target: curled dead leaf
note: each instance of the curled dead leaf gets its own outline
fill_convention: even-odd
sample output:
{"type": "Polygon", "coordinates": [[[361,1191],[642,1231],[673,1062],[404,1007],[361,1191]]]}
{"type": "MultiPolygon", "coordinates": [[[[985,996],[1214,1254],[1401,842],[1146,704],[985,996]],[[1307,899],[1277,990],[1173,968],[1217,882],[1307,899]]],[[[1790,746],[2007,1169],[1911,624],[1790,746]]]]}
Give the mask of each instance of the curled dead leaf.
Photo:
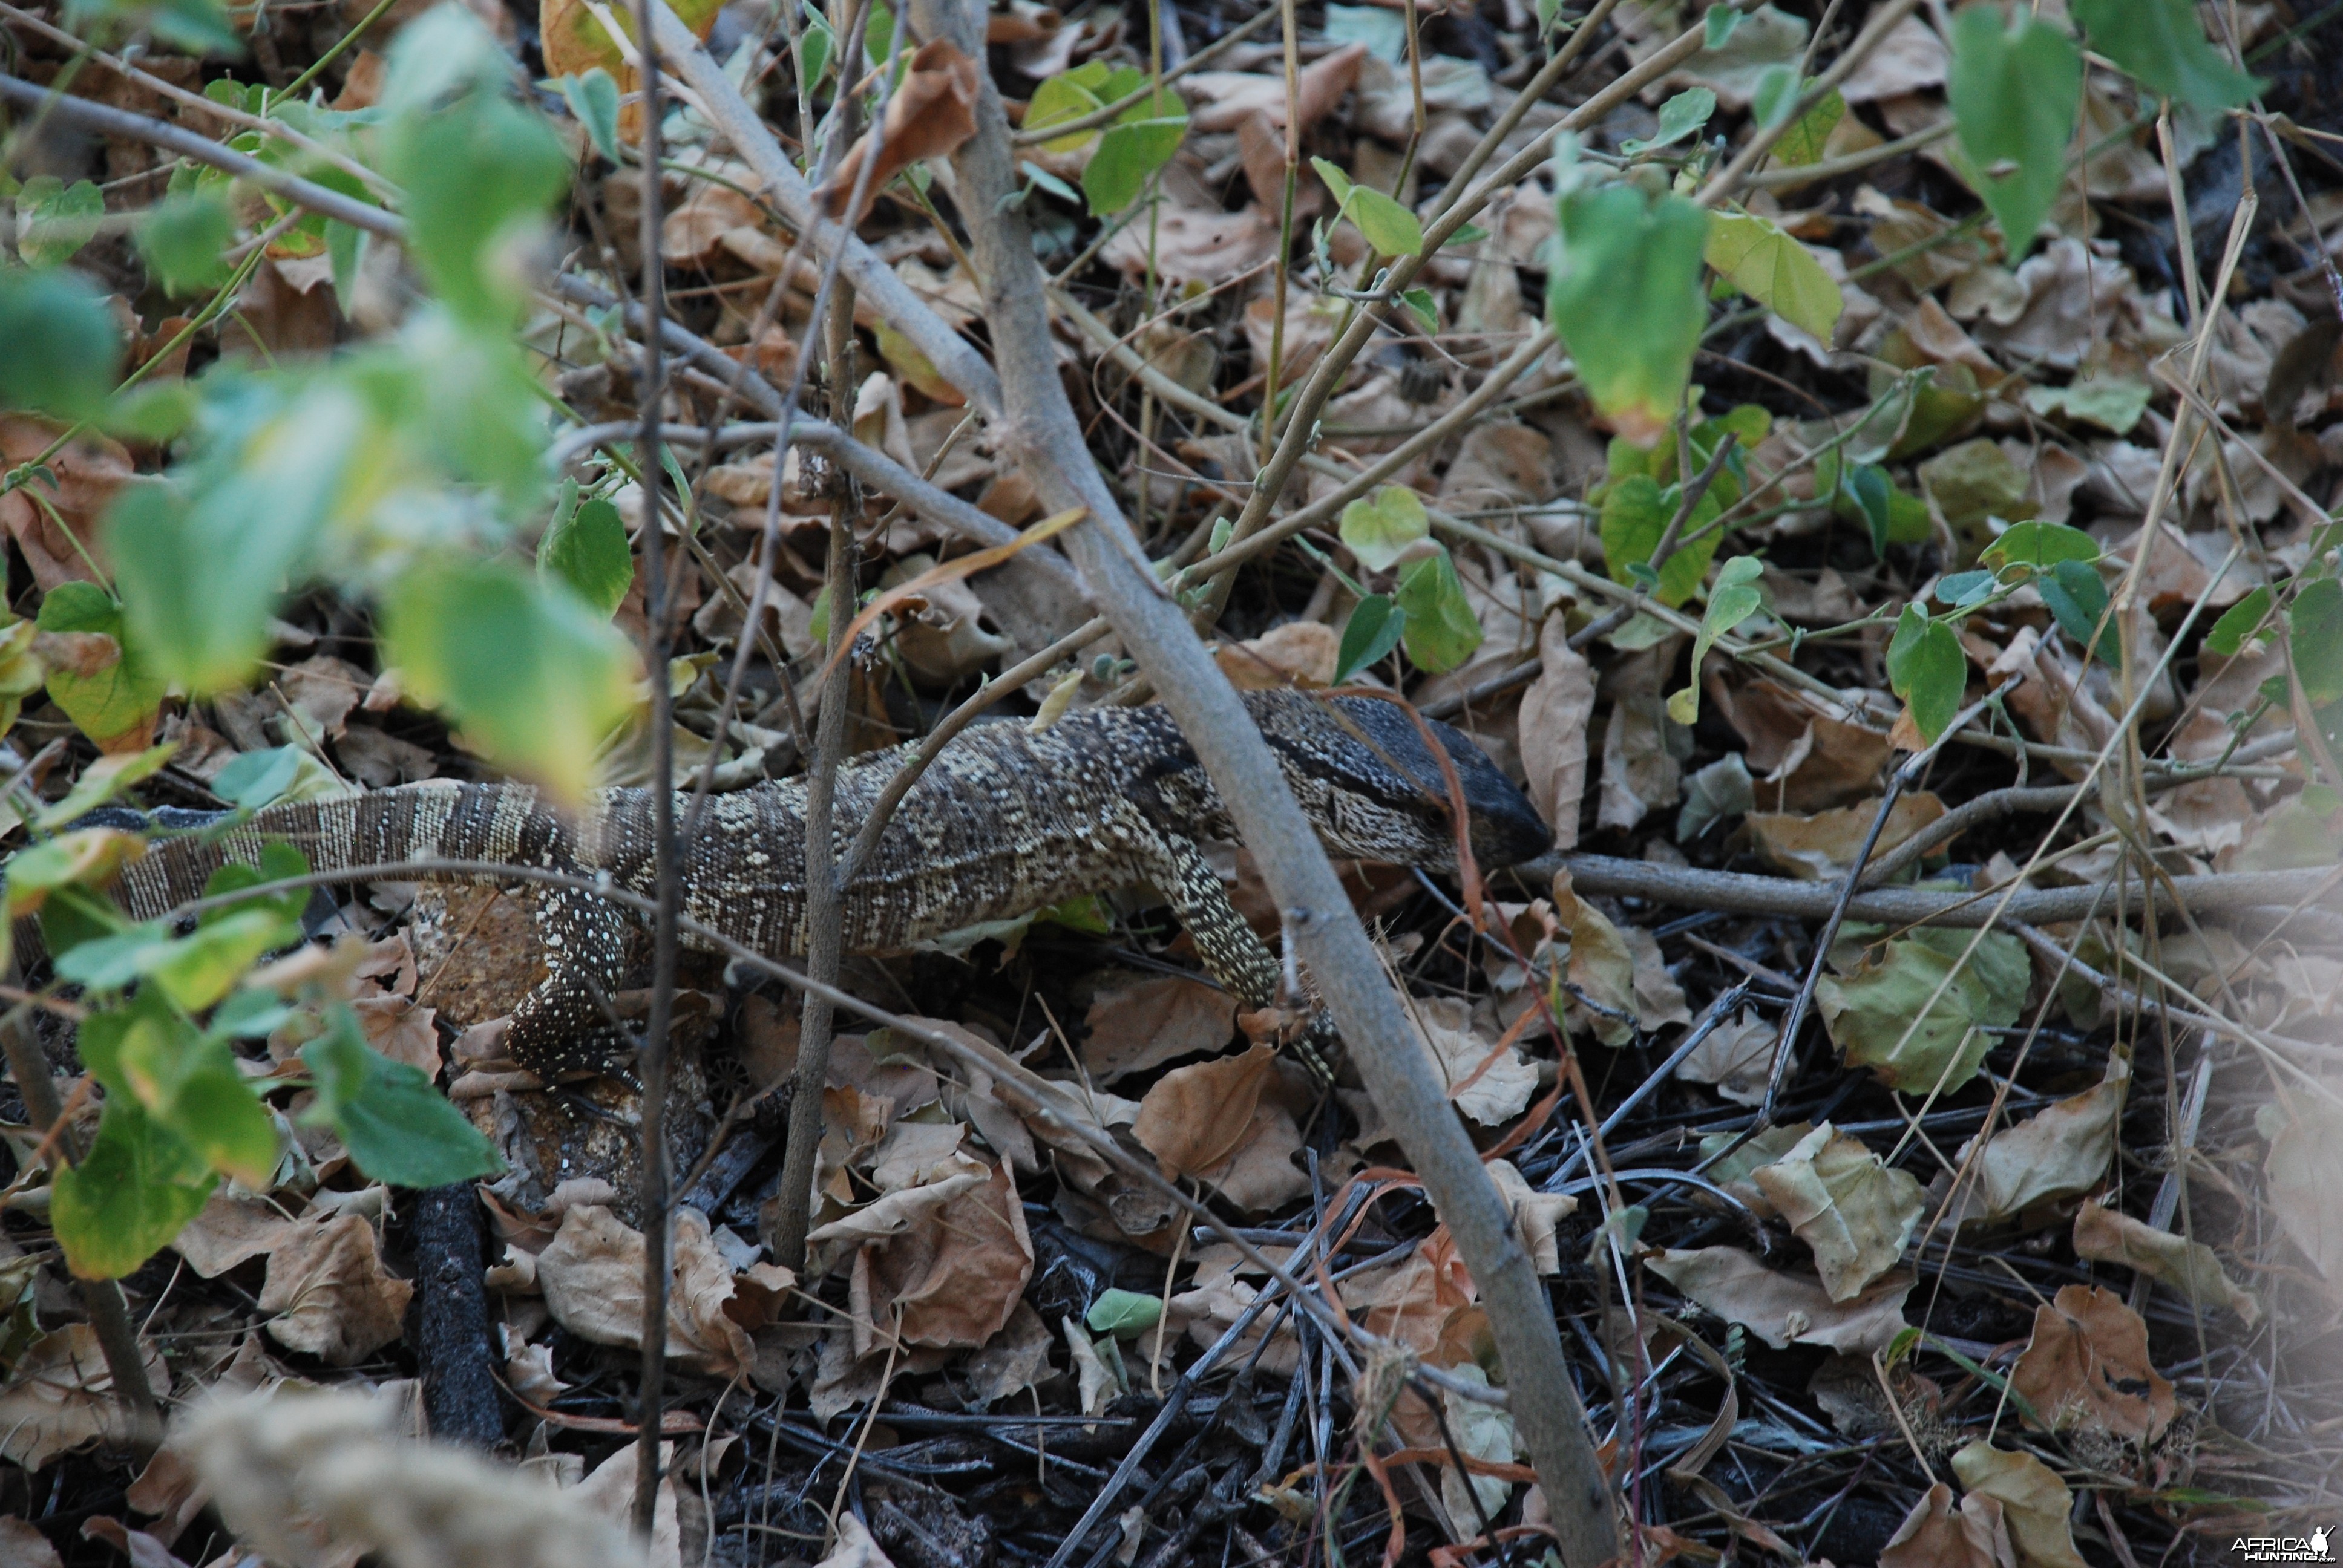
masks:
{"type": "Polygon", "coordinates": [[[1168,1072],[1141,1100],[1132,1135],[1171,1174],[1196,1175],[1223,1164],[1237,1151],[1250,1133],[1253,1114],[1274,1066],[1275,1051],[1268,1045],[1256,1045],[1241,1055],[1197,1064],[1168,1072]]]}
{"type": "Polygon", "coordinates": [[[2229,1279],[2212,1249],[2093,1201],[2087,1201],[2077,1212],[2072,1241],[2078,1257],[2124,1265],[2177,1289],[2201,1305],[2227,1307],[2250,1328],[2258,1322],[2262,1312],[2257,1298],[2229,1279]]]}
{"type": "Polygon", "coordinates": [[[1880,1554],[1880,1568],[2016,1568],[2016,1557],[2001,1503],[1994,1498],[1974,1492],[1955,1506],[1952,1487],[1936,1482],[1911,1510],[1880,1554]]]}
{"type": "Polygon", "coordinates": [[[2012,1545],[2022,1568],[2087,1568],[2075,1544],[2068,1521],[2074,1503],[2072,1491],[2055,1471],[2031,1453],[1999,1450],[1982,1440],[1970,1442],[1952,1456],[1952,1468],[1970,1495],[1987,1497],[2000,1503],[2012,1545]]]}
{"type": "Polygon", "coordinates": [[[857,141],[817,194],[831,218],[843,218],[869,160],[870,164],[862,206],[851,221],[859,223],[879,194],[898,173],[914,162],[950,156],[975,132],[975,107],[981,81],[978,65],[947,39],[938,38],[920,45],[911,55],[905,75],[889,100],[873,160],[874,133],[867,132],[857,141]]]}
{"type": "Polygon", "coordinates": [[[1823,1284],[1835,1302],[1856,1297],[1874,1280],[1896,1265],[1926,1208],[1921,1184],[1906,1171],[1890,1167],[1858,1139],[1836,1131],[1825,1121],[1776,1161],[1753,1171],[1752,1178],[1800,1239],[1810,1244],[1823,1284]]]}
{"type": "Polygon", "coordinates": [[[2027,1401],[2036,1415],[2053,1431],[2080,1426],[2142,1442],[2158,1438],[2177,1412],[2174,1390],[2149,1362],[2145,1322],[2111,1292],[2097,1286],[2063,1286],[2051,1303],[2037,1308],[2031,1337],[2010,1378],[2011,1392],[2027,1401]]]}
{"type": "Polygon", "coordinates": [[[1644,1259],[1646,1266],[1709,1312],[1745,1327],[1778,1349],[1797,1342],[1824,1345],[1851,1354],[1885,1348],[1906,1327],[1902,1306],[1914,1282],[1910,1275],[1891,1275],[1845,1302],[1835,1301],[1820,1282],[1768,1269],[1758,1259],[1738,1249],[1720,1246],[1689,1251],[1667,1251],[1644,1259]]]}
{"type": "Polygon", "coordinates": [[[265,1323],[269,1336],[290,1349],[314,1354],[334,1365],[349,1365],[399,1338],[413,1286],[385,1271],[374,1226],[363,1214],[345,1213],[334,1218],[304,1222],[273,1245],[258,1304],[263,1312],[275,1313],[265,1323]]]}

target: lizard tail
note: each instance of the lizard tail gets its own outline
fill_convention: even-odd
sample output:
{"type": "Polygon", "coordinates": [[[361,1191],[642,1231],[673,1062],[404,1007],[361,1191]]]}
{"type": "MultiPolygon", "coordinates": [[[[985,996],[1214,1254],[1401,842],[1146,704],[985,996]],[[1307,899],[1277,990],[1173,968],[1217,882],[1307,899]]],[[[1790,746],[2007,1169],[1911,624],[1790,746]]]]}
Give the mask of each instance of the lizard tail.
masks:
{"type": "MultiPolygon", "coordinates": [[[[325,871],[409,862],[483,861],[568,868],[570,834],[568,825],[527,785],[435,781],[329,800],[295,802],[266,807],[228,830],[196,831],[155,840],[146,853],[123,869],[116,896],[134,919],[153,919],[202,895],[212,874],[226,863],[258,865],[266,844],[282,841],[300,850],[314,870],[325,871]]],[[[470,880],[482,874],[424,868],[398,874],[403,880],[470,880]]]]}

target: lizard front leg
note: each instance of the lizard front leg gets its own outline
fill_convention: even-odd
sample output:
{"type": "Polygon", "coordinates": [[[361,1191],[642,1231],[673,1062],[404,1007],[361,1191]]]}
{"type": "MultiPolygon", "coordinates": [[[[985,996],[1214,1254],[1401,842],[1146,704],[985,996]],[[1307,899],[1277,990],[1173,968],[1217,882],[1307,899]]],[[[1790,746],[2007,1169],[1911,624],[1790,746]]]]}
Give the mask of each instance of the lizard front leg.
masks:
{"type": "Polygon", "coordinates": [[[565,1074],[619,1070],[616,1056],[619,1040],[594,997],[598,989],[605,1000],[615,999],[622,980],[628,930],[628,917],[611,903],[578,890],[544,889],[536,904],[535,922],[548,973],[514,1011],[505,1048],[512,1060],[548,1083],[565,1074]]]}
{"type": "MultiPolygon", "coordinates": [[[[1208,974],[1255,1011],[1278,1001],[1284,972],[1279,960],[1231,901],[1219,875],[1195,841],[1156,832],[1144,840],[1141,872],[1163,892],[1192,939],[1208,974]]],[[[1313,1074],[1330,1086],[1335,1080],[1329,1056],[1339,1041],[1330,1013],[1313,1005],[1302,1031],[1293,1042],[1296,1052],[1313,1074]]]]}

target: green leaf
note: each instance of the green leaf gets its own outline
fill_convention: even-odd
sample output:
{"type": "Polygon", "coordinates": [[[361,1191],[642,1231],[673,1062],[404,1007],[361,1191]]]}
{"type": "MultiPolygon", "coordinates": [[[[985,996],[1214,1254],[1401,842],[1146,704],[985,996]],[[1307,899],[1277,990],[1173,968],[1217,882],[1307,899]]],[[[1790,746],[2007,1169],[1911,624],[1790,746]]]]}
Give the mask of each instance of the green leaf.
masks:
{"type": "Polygon", "coordinates": [[[190,54],[237,56],[244,53],[243,43],[218,0],[68,0],[64,12],[67,28],[85,35],[94,29],[118,35],[146,32],[173,47],[190,54]]]}
{"type": "Polygon", "coordinates": [[[1411,287],[1403,292],[1401,298],[1427,333],[1436,332],[1439,326],[1436,302],[1431,289],[1423,287],[1411,287]]]}
{"type": "Polygon", "coordinates": [[[1775,166],[1801,168],[1821,160],[1828,138],[1845,115],[1846,104],[1839,90],[1834,88],[1795,122],[1775,142],[1772,155],[1775,166]]]}
{"type": "Polygon", "coordinates": [[[1154,1327],[1161,1319],[1162,1303],[1159,1296],[1109,1287],[1092,1302],[1085,1320],[1092,1332],[1111,1333],[1127,1340],[1154,1327]]]}
{"type": "Polygon", "coordinates": [[[382,171],[404,190],[408,247],[445,304],[470,323],[507,327],[526,293],[526,276],[515,264],[514,246],[544,223],[551,205],[568,186],[570,170],[559,139],[541,115],[510,99],[503,86],[504,55],[485,25],[459,6],[442,5],[404,27],[389,47],[380,138],[382,171]]]}
{"type": "Polygon", "coordinates": [[[178,743],[172,740],[136,753],[116,753],[101,757],[85,769],[64,798],[38,811],[32,819],[35,828],[46,832],[70,824],[127,789],[159,771],[178,749],[178,743]]]}
{"type": "Polygon", "coordinates": [[[1346,216],[1379,254],[1394,256],[1418,255],[1424,245],[1423,230],[1413,213],[1391,196],[1355,182],[1323,157],[1313,157],[1311,164],[1338,200],[1337,220],[1346,216]]]}
{"type": "Polygon", "coordinates": [[[1981,602],[1992,593],[1998,580],[1995,573],[1989,570],[1974,569],[1945,576],[1936,585],[1934,597],[1941,602],[1956,608],[1965,608],[1981,602]]]}
{"type": "Polygon", "coordinates": [[[137,386],[115,400],[103,417],[107,432],[131,441],[160,446],[176,438],[193,423],[200,409],[200,396],[182,378],[137,386]]]}
{"type": "Polygon", "coordinates": [[[2222,658],[2237,656],[2249,638],[2268,634],[2264,627],[2273,602],[2272,590],[2267,586],[2258,587],[2224,613],[2207,634],[2204,648],[2222,658]]]}
{"type": "Polygon", "coordinates": [[[2194,0],[2072,0],[2071,13],[2081,25],[2091,45],[2158,96],[2177,100],[2209,115],[2249,102],[2267,85],[2231,65],[2208,41],[2194,0]]]}
{"type": "Polygon", "coordinates": [[[805,4],[800,25],[797,64],[800,84],[809,101],[827,73],[835,50],[835,35],[823,15],[810,4],[805,4]]]}
{"type": "Polygon", "coordinates": [[[215,192],[204,191],[167,197],[150,210],[136,230],[136,246],[155,281],[174,297],[217,289],[230,275],[222,255],[235,236],[235,219],[226,201],[215,192]]]}
{"type": "Polygon", "coordinates": [[[2024,395],[2026,407],[2037,414],[2058,416],[2094,425],[2119,436],[2126,435],[2140,421],[2150,401],[2152,388],[2144,379],[2101,375],[2083,376],[2064,387],[2033,387],[2024,395]]]}
{"type": "Polygon", "coordinates": [[[95,583],[74,581],[60,584],[44,598],[37,621],[43,632],[98,635],[114,640],[116,656],[106,661],[93,657],[88,673],[79,673],[52,660],[47,685],[51,698],[75,725],[103,749],[117,749],[126,739],[144,744],[168,685],[160,673],[152,669],[125,623],[122,606],[95,583]]]}
{"type": "Polygon", "coordinates": [[[1549,274],[1548,312],[1597,408],[1637,446],[1655,445],[1682,402],[1700,333],[1708,316],[1700,276],[1709,216],[1691,201],[1671,196],[1647,206],[1642,193],[1626,185],[1575,191],[1559,199],[1560,258],[1549,274]]]}
{"type": "Polygon", "coordinates": [[[2306,699],[2316,709],[2343,700],[2343,584],[2330,577],[2308,583],[2297,595],[2288,612],[2288,645],[2297,677],[2306,699]]]}
{"type": "Polygon", "coordinates": [[[2019,568],[2021,572],[2043,572],[2061,562],[2095,562],[2103,554],[2099,543],[2086,532],[2066,525],[2029,520],[2013,524],[1979,555],[1982,562],[2001,571],[2019,568]]]}
{"type": "Polygon", "coordinates": [[[49,1221],[75,1275],[89,1279],[120,1278],[132,1272],[172,1240],[202,1208],[219,1180],[196,1151],[127,1098],[108,1098],[94,1143],[78,1165],[56,1171],[53,1183],[49,1221]]]}
{"type": "MultiPolygon", "coordinates": [[[[560,91],[572,114],[586,129],[598,155],[615,166],[621,162],[618,145],[619,91],[609,71],[598,65],[581,74],[560,77],[560,91]]],[[[801,35],[801,48],[810,35],[801,35]]],[[[822,34],[826,41],[829,30],[824,26],[822,34]]]]}
{"type": "Polygon", "coordinates": [[[1794,107],[1803,89],[1802,80],[1793,65],[1784,63],[1768,67],[1758,78],[1751,101],[1751,116],[1760,129],[1769,129],[1782,123],[1794,107]]]}
{"type": "Polygon", "coordinates": [[[1661,106],[1656,134],[1649,139],[1629,139],[1619,144],[1623,155],[1633,158],[1684,140],[1698,133],[1714,115],[1717,105],[1716,94],[1705,87],[1694,87],[1674,95],[1661,106]]]}
{"type": "Polygon", "coordinates": [[[2006,26],[1999,7],[1973,5],[1952,18],[1953,55],[1946,92],[1956,123],[1959,150],[1966,159],[1965,176],[1981,196],[2002,228],[2008,262],[2013,266],[2027,252],[2065,178],[2065,154],[2072,138],[2083,81],[2083,61],[2073,42],[2058,29],[2021,11],[2014,26],[2006,26]]]}
{"type": "Polygon", "coordinates": [[[266,953],[299,940],[299,926],[266,909],[235,911],[199,927],[195,933],[176,940],[145,966],[153,980],[176,1005],[189,1011],[199,1011],[221,999],[254,961],[266,953]]]}
{"type": "Polygon", "coordinates": [[[1967,658],[1950,624],[1931,619],[1916,603],[1906,605],[1885,658],[1892,690],[1909,707],[1915,723],[1926,741],[1934,742],[1958,715],[1966,684],[1967,658]]]}
{"type": "MultiPolygon", "coordinates": [[[[1187,130],[1187,116],[1182,113],[1134,119],[1126,117],[1106,129],[1099,146],[1082,171],[1082,191],[1093,216],[1106,216],[1121,211],[1139,196],[1150,178],[1176,155],[1187,130]]],[[[1175,95],[1167,90],[1158,95],[1159,103],[1178,104],[1175,95]]]]}
{"type": "Polygon", "coordinates": [[[1691,656],[1691,684],[1668,697],[1667,711],[1675,723],[1688,727],[1696,722],[1699,709],[1700,673],[1704,660],[1717,638],[1765,608],[1765,593],[1758,584],[1764,567],[1758,557],[1743,555],[1725,561],[1711,588],[1704,618],[1691,656]]]}
{"type": "Polygon", "coordinates": [[[614,504],[597,497],[558,511],[538,543],[537,556],[539,571],[566,583],[587,605],[607,618],[615,614],[633,581],[634,563],[622,518],[614,504]]]}
{"type": "Polygon", "coordinates": [[[1965,968],[1956,974],[1954,958],[1917,940],[1891,940],[1876,960],[1865,962],[1845,977],[1825,975],[1817,983],[1815,999],[1826,1029],[1850,1066],[1866,1067],[1887,1087],[1913,1094],[1952,1093],[1973,1078],[1991,1042],[1979,1026],[1995,1021],[1979,1011],[1990,1007],[1988,986],[1965,968]]]}
{"type": "Polygon", "coordinates": [[[1716,214],[1711,217],[1704,257],[1709,265],[1756,301],[1828,347],[1845,305],[1839,287],[1806,248],[1769,220],[1743,214],[1716,214]]]}
{"type": "Polygon", "coordinates": [[[1393,602],[1405,618],[1402,636],[1409,658],[1423,672],[1436,675],[1461,667],[1483,643],[1484,634],[1468,600],[1448,552],[1443,548],[1434,555],[1413,564],[1403,573],[1393,602]]]}
{"type": "Polygon", "coordinates": [[[459,723],[468,742],[498,765],[533,777],[567,799],[578,799],[591,783],[596,751],[631,709],[635,660],[624,638],[566,589],[541,584],[504,565],[458,561],[413,566],[393,588],[381,614],[381,642],[417,700],[445,708],[459,723]]]}
{"type": "MultiPolygon", "coordinates": [[[[1105,100],[1100,95],[1108,75],[1103,62],[1093,60],[1080,67],[1044,78],[1036,87],[1028,104],[1022,129],[1038,132],[1058,123],[1081,118],[1104,106],[1105,100]]],[[[1056,155],[1078,151],[1100,133],[1095,127],[1061,136],[1041,144],[1043,150],[1056,155]]]]}
{"type": "Polygon", "coordinates": [[[2062,559],[2035,581],[2035,586],[2053,612],[2060,627],[2077,649],[2088,649],[2104,658],[2115,650],[2112,638],[2099,631],[2110,598],[2098,573],[2088,563],[2062,559]]]}
{"type": "Polygon", "coordinates": [[[1344,626],[1338,650],[1337,664],[1332,685],[1346,686],[1358,672],[1383,660],[1399,643],[1405,628],[1405,616],[1388,596],[1378,594],[1363,598],[1353,610],[1344,626]]]}
{"type": "Polygon", "coordinates": [[[36,271],[0,262],[0,342],[8,347],[0,357],[0,408],[34,410],[72,420],[97,417],[116,381],[123,348],[115,323],[97,291],[77,275],[58,271],[36,271]]]}
{"type": "Polygon", "coordinates": [[[300,760],[305,754],[297,747],[287,746],[241,754],[221,769],[212,781],[213,792],[236,806],[254,809],[273,802],[285,793],[300,771],[300,760]]]}
{"type": "Polygon", "coordinates": [[[1712,5],[1704,17],[1704,47],[1711,51],[1722,49],[1730,39],[1743,19],[1744,14],[1735,5],[1719,4],[1712,5]]]}
{"type": "Polygon", "coordinates": [[[502,1162],[486,1138],[414,1067],[390,1060],[367,1045],[354,1014],[343,1006],[333,1010],[327,1033],[302,1048],[300,1055],[317,1081],[317,1104],[303,1118],[305,1124],[328,1126],[338,1135],[365,1176],[400,1187],[426,1189],[492,1174],[502,1169],[502,1162]]]}
{"type": "MultiPolygon", "coordinates": [[[[12,918],[44,907],[48,895],[68,888],[103,886],[131,856],[144,849],[144,840],[137,836],[104,827],[69,831],[32,845],[9,857],[4,865],[7,913],[12,918]]],[[[61,953],[64,944],[51,942],[52,953],[61,953]]]]}
{"type": "Polygon", "coordinates": [[[17,246],[21,256],[34,267],[58,266],[71,260],[99,231],[105,220],[105,198],[96,185],[85,178],[67,187],[55,176],[39,176],[26,181],[16,195],[17,246]]]}
{"type": "MultiPolygon", "coordinates": [[[[206,881],[204,896],[208,900],[224,898],[271,882],[302,877],[311,869],[307,858],[290,843],[274,839],[262,846],[258,865],[233,861],[217,869],[206,881]]],[[[312,896],[310,889],[296,889],[272,894],[259,895],[215,907],[199,916],[199,924],[210,924],[240,910],[256,908],[274,912],[279,920],[289,924],[297,923],[312,896]]]]}
{"type": "MultiPolygon", "coordinates": [[[[1600,534],[1607,569],[1614,580],[1634,585],[1638,569],[1645,569],[1681,500],[1681,485],[1664,487],[1648,475],[1634,475],[1607,487],[1602,502],[1600,534]]],[[[1674,551],[1659,568],[1652,596],[1667,608],[1678,607],[1697,593],[1723,536],[1713,530],[1674,551]]],[[[1722,508],[1712,492],[1694,508],[1683,531],[1687,535],[1714,518],[1722,508]]]]}
{"type": "Polygon", "coordinates": [[[1382,485],[1366,497],[1350,502],[1341,513],[1338,527],[1339,536],[1366,570],[1378,572],[1389,569],[1412,548],[1430,537],[1429,515],[1418,493],[1407,486],[1382,485]]]}

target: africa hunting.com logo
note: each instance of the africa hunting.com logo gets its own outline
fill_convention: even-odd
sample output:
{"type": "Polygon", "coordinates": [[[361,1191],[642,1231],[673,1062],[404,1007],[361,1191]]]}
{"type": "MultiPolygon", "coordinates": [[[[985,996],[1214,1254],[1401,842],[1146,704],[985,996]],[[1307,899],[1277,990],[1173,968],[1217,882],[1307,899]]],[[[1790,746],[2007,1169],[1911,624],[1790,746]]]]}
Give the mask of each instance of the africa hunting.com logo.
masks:
{"type": "Polygon", "coordinates": [[[2258,1536],[2239,1537],[2233,1541],[2232,1549],[2245,1563],[2332,1563],[2334,1559],[2328,1530],[2321,1525],[2308,1536],[2258,1536]]]}

